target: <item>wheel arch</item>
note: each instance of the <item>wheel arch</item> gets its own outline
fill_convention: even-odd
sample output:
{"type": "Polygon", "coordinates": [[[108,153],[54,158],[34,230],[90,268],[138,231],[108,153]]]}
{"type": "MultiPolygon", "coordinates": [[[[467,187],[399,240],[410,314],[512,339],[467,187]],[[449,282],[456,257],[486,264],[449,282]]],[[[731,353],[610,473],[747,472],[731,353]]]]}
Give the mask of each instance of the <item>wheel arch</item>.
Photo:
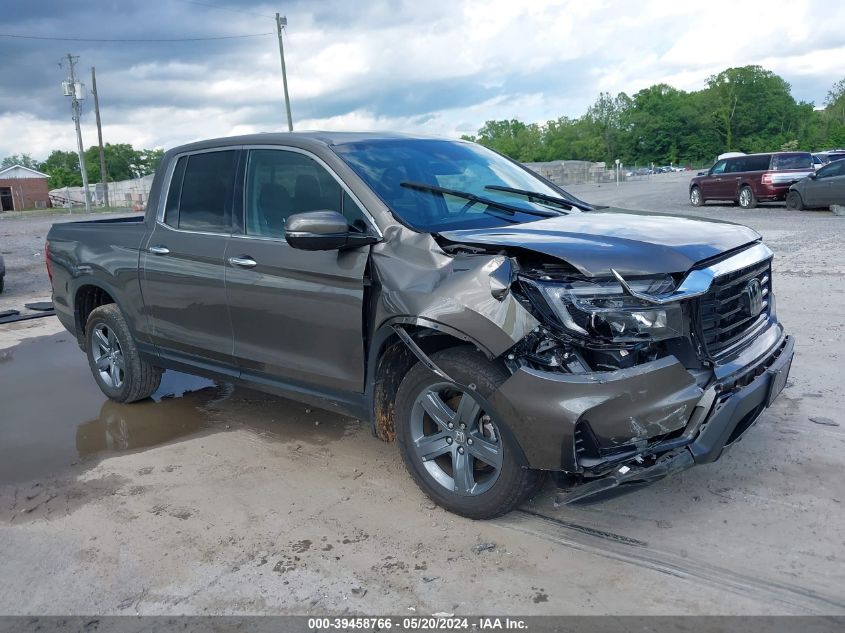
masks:
{"type": "Polygon", "coordinates": [[[461,331],[433,320],[417,317],[397,317],[387,321],[380,326],[373,337],[368,356],[367,375],[367,404],[370,415],[373,434],[381,440],[389,442],[395,440],[394,419],[394,403],[396,394],[403,378],[412,367],[419,362],[413,351],[402,341],[392,326],[400,324],[423,352],[428,355],[453,347],[472,345],[490,360],[496,358],[492,352],[472,337],[461,331]]]}
{"type": "Polygon", "coordinates": [[[96,280],[86,279],[74,291],[74,320],[78,341],[82,346],[85,336],[85,331],[87,320],[91,312],[98,307],[109,304],[116,304],[121,311],[126,313],[118,296],[114,289],[96,280]]]}

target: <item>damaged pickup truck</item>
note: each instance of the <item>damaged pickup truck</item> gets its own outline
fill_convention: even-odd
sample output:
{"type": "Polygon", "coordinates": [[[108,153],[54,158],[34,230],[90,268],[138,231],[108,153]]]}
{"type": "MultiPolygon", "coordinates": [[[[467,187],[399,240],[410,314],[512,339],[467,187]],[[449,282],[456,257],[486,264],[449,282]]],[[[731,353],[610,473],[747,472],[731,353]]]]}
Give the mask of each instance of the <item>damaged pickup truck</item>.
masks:
{"type": "Polygon", "coordinates": [[[86,353],[95,380],[109,398],[126,403],[150,397],[168,367],[246,385],[361,418],[385,441],[395,440],[412,477],[435,502],[463,516],[486,519],[507,512],[540,488],[545,471],[555,471],[567,489],[563,501],[582,499],[619,487],[647,483],[696,464],[713,461],[752,426],[785,385],[795,345],[777,321],[770,251],[753,230],[734,224],[594,207],[510,160],[474,143],[383,134],[299,133],[252,135],[199,142],[168,151],[154,180],[145,217],[58,224],[48,234],[46,251],[57,315],[86,353]]]}

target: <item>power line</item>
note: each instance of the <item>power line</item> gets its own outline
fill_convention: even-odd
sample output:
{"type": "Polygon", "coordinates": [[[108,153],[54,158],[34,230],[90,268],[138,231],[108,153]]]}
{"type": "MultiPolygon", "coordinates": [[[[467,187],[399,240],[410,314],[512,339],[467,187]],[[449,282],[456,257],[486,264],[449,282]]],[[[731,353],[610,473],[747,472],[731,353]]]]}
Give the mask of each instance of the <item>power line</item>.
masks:
{"type": "Polygon", "coordinates": [[[250,15],[270,19],[274,19],[274,17],[266,14],[256,13],[251,11],[247,11],[201,2],[193,0],[178,0],[187,4],[191,4],[195,5],[237,13],[245,15],[250,15]]]}
{"type": "Polygon", "coordinates": [[[272,35],[277,35],[272,32],[238,35],[202,37],[184,38],[118,38],[114,39],[100,38],[76,38],[44,36],[12,34],[0,33],[0,37],[20,39],[80,42],[116,43],[139,42],[152,43],[175,42],[184,42],[226,40],[250,38],[272,35]]]}

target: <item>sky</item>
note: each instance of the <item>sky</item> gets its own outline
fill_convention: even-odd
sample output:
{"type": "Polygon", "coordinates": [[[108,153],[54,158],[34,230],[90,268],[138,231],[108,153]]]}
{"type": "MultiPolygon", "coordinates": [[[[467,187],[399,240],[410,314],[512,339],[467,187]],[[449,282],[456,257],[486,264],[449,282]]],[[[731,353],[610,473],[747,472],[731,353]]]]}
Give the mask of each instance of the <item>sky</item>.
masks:
{"type": "MultiPolygon", "coordinates": [[[[60,90],[68,68],[58,64],[67,52],[79,56],[78,74],[89,89],[91,65],[96,67],[105,142],[133,144],[136,148],[171,147],[198,139],[287,129],[274,15],[277,10],[289,19],[284,41],[294,128],[300,130],[383,130],[451,136],[476,133],[486,120],[511,118],[540,123],[563,116],[580,117],[601,91],[634,93],[660,81],[685,90],[703,89],[707,77],[729,67],[759,64],[790,82],[795,98],[821,105],[830,87],[845,76],[845,2],[790,1],[584,0],[279,0],[277,4],[239,0],[33,0],[2,3],[0,35],[113,39],[115,43],[0,37],[0,157],[23,152],[42,160],[53,150],[77,148],[69,101],[60,90]],[[252,34],[245,38],[171,42],[131,41],[142,39],[205,38],[252,34]]],[[[91,95],[83,102],[82,129],[85,147],[97,143],[91,95]]]]}

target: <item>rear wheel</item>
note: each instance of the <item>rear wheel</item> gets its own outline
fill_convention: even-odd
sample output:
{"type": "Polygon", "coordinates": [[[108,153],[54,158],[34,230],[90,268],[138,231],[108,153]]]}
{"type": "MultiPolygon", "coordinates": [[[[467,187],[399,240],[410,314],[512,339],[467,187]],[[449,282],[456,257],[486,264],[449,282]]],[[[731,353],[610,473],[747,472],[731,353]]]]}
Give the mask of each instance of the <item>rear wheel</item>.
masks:
{"type": "Polygon", "coordinates": [[[523,468],[516,459],[518,449],[504,422],[485,411],[477,396],[487,398],[508,378],[506,373],[472,348],[453,348],[434,354],[432,358],[451,378],[467,388],[463,389],[436,376],[420,364],[415,365],[404,378],[396,397],[396,427],[398,444],[405,464],[417,484],[436,503],[457,514],[475,519],[488,519],[507,513],[534,493],[542,482],[543,473],[523,468]]]}
{"type": "Polygon", "coordinates": [[[751,209],[756,208],[757,202],[751,187],[746,185],[741,188],[739,194],[739,206],[744,209],[751,209]]]}
{"type": "Polygon", "coordinates": [[[787,209],[800,211],[804,209],[803,201],[800,194],[796,191],[790,191],[787,196],[786,201],[786,207],[787,209]]]}
{"type": "Polygon", "coordinates": [[[701,194],[700,188],[696,186],[690,190],[690,205],[698,207],[703,205],[704,201],[701,194]]]}
{"type": "Polygon", "coordinates": [[[124,317],[116,304],[107,304],[94,309],[89,315],[86,326],[86,350],[90,368],[98,385],[105,395],[116,402],[127,403],[147,398],[155,392],[161,381],[162,370],[151,365],[141,359],[124,317]]]}

